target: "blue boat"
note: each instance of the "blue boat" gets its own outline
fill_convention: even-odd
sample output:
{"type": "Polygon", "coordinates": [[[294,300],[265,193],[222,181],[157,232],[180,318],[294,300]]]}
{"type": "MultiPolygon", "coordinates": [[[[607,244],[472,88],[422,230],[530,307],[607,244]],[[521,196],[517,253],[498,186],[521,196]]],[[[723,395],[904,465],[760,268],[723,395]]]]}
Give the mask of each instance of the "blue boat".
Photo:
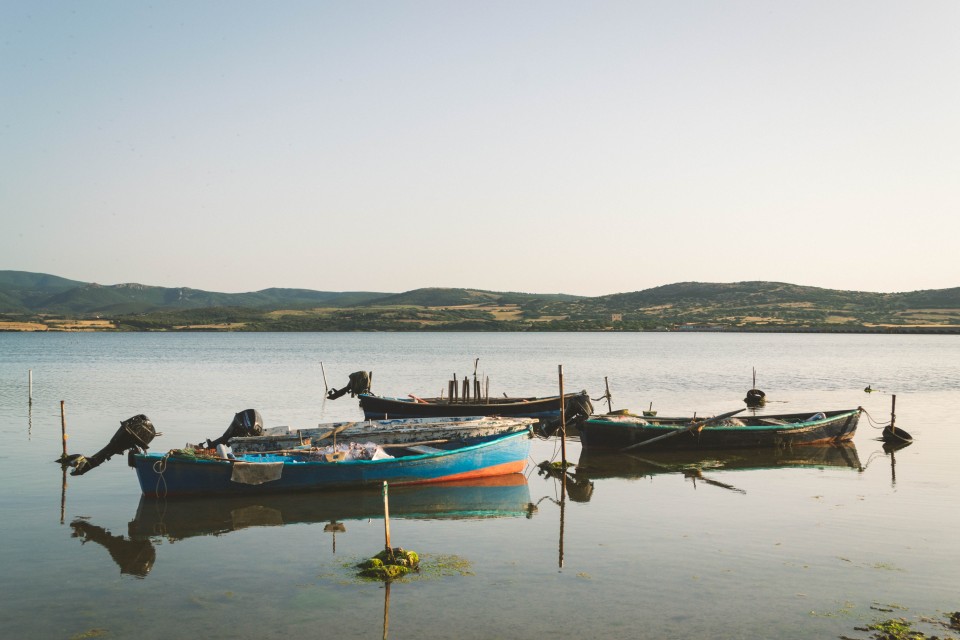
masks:
{"type": "Polygon", "coordinates": [[[392,485],[420,484],[481,478],[523,472],[531,445],[529,429],[462,442],[409,443],[385,446],[369,459],[345,459],[337,453],[323,454],[312,452],[280,452],[248,453],[229,458],[196,456],[194,451],[175,450],[165,453],[134,453],[131,458],[144,496],[152,497],[225,494],[244,495],[289,491],[300,491],[380,486],[385,481],[392,485]],[[383,450],[390,453],[383,458],[383,450]]]}

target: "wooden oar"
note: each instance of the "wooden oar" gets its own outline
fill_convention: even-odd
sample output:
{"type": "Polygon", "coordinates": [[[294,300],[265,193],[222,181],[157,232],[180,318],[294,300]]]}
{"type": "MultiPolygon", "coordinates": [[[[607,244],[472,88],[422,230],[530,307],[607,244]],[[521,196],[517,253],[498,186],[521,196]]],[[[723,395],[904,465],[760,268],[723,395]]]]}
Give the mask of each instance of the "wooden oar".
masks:
{"type": "Polygon", "coordinates": [[[346,429],[353,426],[357,424],[357,422],[350,422],[344,424],[329,431],[321,435],[316,437],[317,440],[322,440],[336,435],[340,433],[346,429]]]}
{"type": "Polygon", "coordinates": [[[718,415],[708,419],[698,422],[694,421],[688,428],[671,432],[654,438],[630,445],[620,450],[626,451],[643,446],[668,438],[695,430],[714,422],[716,422],[732,416],[745,410],[745,408],[741,408],[733,411],[718,415]]]}

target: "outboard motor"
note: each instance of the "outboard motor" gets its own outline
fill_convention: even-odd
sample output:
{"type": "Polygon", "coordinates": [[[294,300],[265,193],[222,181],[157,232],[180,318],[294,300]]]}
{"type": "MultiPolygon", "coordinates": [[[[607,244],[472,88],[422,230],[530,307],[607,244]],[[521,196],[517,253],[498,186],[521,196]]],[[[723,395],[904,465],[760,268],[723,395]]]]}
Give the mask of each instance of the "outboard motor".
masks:
{"type": "Polygon", "coordinates": [[[262,418],[258,411],[254,409],[247,409],[236,414],[228,428],[221,437],[215,440],[206,440],[206,448],[212,449],[221,444],[226,444],[232,437],[242,437],[259,436],[263,434],[263,423],[262,418]]]}
{"type": "Polygon", "coordinates": [[[327,393],[327,398],[333,400],[340,398],[348,392],[354,397],[370,391],[372,378],[372,372],[359,371],[350,374],[348,384],[340,390],[332,389],[327,393]]]}
{"type": "Polygon", "coordinates": [[[147,416],[140,414],[121,422],[121,426],[104,448],[88,458],[81,455],[71,460],[70,464],[75,467],[71,475],[81,475],[99,466],[114,455],[120,454],[127,450],[147,451],[149,443],[157,436],[154,426],[147,416]]]}
{"type": "MultiPolygon", "coordinates": [[[[574,429],[579,429],[579,425],[593,414],[593,404],[585,390],[567,398],[564,407],[564,416],[566,420],[566,427],[568,435],[574,429]]],[[[545,437],[551,437],[557,433],[561,425],[561,419],[557,417],[552,419],[542,418],[535,427],[539,434],[545,437]]]]}
{"type": "Polygon", "coordinates": [[[565,406],[565,414],[568,420],[576,423],[590,417],[593,413],[594,409],[591,400],[585,390],[582,392],[567,399],[565,406]]]}

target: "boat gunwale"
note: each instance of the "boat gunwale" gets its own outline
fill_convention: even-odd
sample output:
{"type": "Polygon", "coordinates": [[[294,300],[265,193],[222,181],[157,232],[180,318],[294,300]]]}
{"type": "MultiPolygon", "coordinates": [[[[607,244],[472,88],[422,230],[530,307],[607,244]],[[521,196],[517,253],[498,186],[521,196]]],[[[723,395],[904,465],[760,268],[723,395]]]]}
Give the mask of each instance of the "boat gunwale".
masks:
{"type": "MultiPolygon", "coordinates": [[[[770,432],[799,432],[843,419],[848,419],[854,415],[862,413],[862,407],[851,410],[842,410],[818,420],[804,420],[793,423],[760,425],[713,425],[707,424],[701,427],[704,431],[719,432],[729,431],[739,433],[755,431],[770,432]]],[[[615,428],[671,432],[689,430],[692,424],[692,420],[688,418],[662,418],[658,420],[678,420],[677,424],[652,424],[648,422],[641,424],[630,419],[645,420],[642,416],[594,416],[583,422],[586,424],[615,428]]],[[[758,420],[765,416],[756,416],[758,420]]],[[[776,417],[772,414],[769,418],[776,417]]]]}
{"type": "MultiPolygon", "coordinates": [[[[399,461],[413,461],[436,458],[463,453],[498,444],[514,438],[532,436],[530,428],[526,428],[495,436],[477,443],[450,449],[442,449],[435,452],[422,453],[371,460],[355,459],[334,461],[298,459],[292,456],[305,454],[279,455],[273,452],[254,452],[242,454],[244,458],[251,456],[268,459],[253,461],[239,458],[235,460],[219,458],[185,457],[172,455],[169,451],[165,453],[155,452],[138,453],[134,455],[147,461],[152,460],[158,461],[165,459],[169,463],[230,465],[241,464],[273,464],[317,466],[342,465],[377,465],[395,463],[399,461]]],[[[401,444],[397,448],[403,448],[401,444]]]]}

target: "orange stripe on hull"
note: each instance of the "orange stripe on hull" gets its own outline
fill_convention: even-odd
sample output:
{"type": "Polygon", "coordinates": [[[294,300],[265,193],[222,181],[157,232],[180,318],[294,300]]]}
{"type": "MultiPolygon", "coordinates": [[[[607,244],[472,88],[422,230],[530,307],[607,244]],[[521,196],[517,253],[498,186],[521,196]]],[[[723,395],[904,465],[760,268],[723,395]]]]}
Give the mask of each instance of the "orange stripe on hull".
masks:
{"type": "Polygon", "coordinates": [[[436,478],[406,482],[394,482],[391,484],[400,485],[426,484],[429,483],[444,482],[482,478],[505,475],[509,474],[522,473],[526,466],[526,461],[522,460],[483,468],[436,478]]]}

